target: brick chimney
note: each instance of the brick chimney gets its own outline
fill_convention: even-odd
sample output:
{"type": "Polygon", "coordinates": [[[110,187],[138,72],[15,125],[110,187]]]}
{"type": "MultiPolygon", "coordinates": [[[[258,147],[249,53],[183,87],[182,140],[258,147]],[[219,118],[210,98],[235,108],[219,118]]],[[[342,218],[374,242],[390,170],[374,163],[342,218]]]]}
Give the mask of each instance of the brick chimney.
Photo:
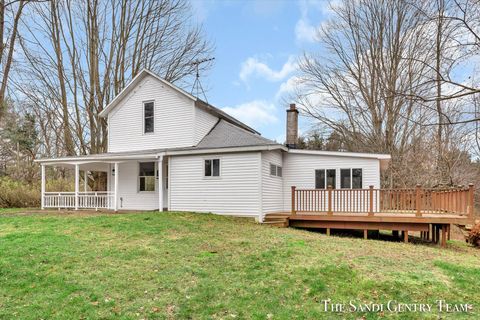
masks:
{"type": "Polygon", "coordinates": [[[295,148],[297,147],[298,137],[298,115],[299,111],[296,109],[296,105],[294,104],[290,104],[290,106],[288,110],[286,110],[287,114],[286,125],[286,146],[289,148],[295,148]]]}

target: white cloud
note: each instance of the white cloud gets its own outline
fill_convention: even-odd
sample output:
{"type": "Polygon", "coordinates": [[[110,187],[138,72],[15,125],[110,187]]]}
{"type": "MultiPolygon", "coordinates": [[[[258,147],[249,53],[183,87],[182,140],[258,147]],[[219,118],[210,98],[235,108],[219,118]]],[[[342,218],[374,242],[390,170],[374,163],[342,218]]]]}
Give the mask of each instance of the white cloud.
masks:
{"type": "Polygon", "coordinates": [[[317,27],[313,26],[309,20],[308,17],[302,17],[297,23],[295,27],[295,32],[296,40],[302,42],[315,42],[317,39],[317,34],[318,32],[317,27]]]}
{"type": "Polygon", "coordinates": [[[290,56],[287,61],[280,70],[274,70],[265,63],[261,61],[255,57],[250,57],[244,62],[242,64],[240,72],[239,77],[242,81],[246,83],[250,77],[255,76],[260,77],[272,82],[280,81],[288,76],[297,69],[297,64],[295,56],[290,56]]]}
{"type": "Polygon", "coordinates": [[[297,42],[316,42],[318,39],[319,30],[321,25],[325,23],[325,19],[329,18],[333,13],[335,8],[341,5],[340,0],[325,1],[327,0],[305,0],[299,2],[300,11],[301,15],[295,26],[295,34],[297,42]],[[309,17],[312,10],[314,14],[310,16],[320,17],[324,20],[316,24],[312,22],[309,17]]]}
{"type": "Polygon", "coordinates": [[[254,127],[270,124],[278,122],[278,119],[275,114],[276,109],[274,104],[268,102],[263,100],[256,100],[248,102],[235,106],[222,108],[223,111],[244,122],[248,125],[254,127]]]}
{"type": "Polygon", "coordinates": [[[299,85],[299,83],[300,79],[296,76],[294,75],[281,84],[275,96],[277,100],[287,95],[292,94],[294,93],[299,85]]]}

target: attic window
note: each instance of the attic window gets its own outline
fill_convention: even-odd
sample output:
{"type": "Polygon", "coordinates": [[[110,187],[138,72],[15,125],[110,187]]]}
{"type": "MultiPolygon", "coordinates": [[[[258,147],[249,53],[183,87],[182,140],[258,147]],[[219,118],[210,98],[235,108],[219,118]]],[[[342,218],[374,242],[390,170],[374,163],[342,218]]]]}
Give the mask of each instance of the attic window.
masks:
{"type": "Polygon", "coordinates": [[[144,102],[143,107],[144,105],[144,133],[153,133],[154,131],[154,102],[152,101],[150,102],[144,102]]]}

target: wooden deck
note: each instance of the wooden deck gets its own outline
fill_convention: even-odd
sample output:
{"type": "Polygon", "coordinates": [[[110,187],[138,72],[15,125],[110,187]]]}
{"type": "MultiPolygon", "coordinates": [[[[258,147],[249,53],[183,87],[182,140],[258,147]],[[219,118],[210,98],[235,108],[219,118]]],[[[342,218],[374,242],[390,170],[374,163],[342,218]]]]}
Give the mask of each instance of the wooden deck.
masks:
{"type": "Polygon", "coordinates": [[[352,190],[348,189],[335,190],[331,188],[325,189],[299,189],[292,187],[292,204],[291,211],[266,215],[265,219],[267,223],[293,227],[326,229],[328,235],[331,229],[349,229],[364,230],[365,239],[369,230],[390,230],[395,233],[402,232],[404,241],[408,242],[408,232],[420,232],[421,238],[445,245],[450,233],[451,224],[462,226],[473,224],[474,215],[473,208],[473,184],[466,188],[462,187],[443,190],[431,189],[423,189],[419,186],[414,189],[376,189],[372,188],[352,190]]]}

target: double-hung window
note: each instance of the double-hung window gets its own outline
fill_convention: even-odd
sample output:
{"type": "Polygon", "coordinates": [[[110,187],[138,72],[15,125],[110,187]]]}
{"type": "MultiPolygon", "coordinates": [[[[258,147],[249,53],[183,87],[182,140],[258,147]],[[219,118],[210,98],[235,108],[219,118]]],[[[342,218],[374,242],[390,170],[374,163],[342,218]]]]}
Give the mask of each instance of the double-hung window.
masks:
{"type": "Polygon", "coordinates": [[[144,113],[143,112],[144,118],[143,128],[145,134],[152,133],[154,133],[154,103],[155,102],[151,101],[149,102],[145,102],[143,103],[144,113]]]}
{"type": "Polygon", "coordinates": [[[341,188],[344,189],[361,189],[363,184],[362,177],[362,169],[358,168],[354,168],[352,169],[341,169],[341,188]]]}
{"type": "Polygon", "coordinates": [[[334,169],[318,169],[316,170],[315,171],[315,188],[318,189],[325,189],[329,186],[333,187],[331,188],[336,188],[336,170],[334,169]]]}
{"type": "Polygon", "coordinates": [[[283,173],[283,170],[281,166],[276,165],[272,163],[270,163],[270,175],[273,176],[282,177],[283,173]]]}
{"type": "Polygon", "coordinates": [[[207,177],[216,177],[220,176],[220,159],[206,159],[204,165],[204,176],[207,177]]]}
{"type": "Polygon", "coordinates": [[[156,172],[155,167],[155,162],[140,162],[139,165],[139,190],[140,192],[149,191],[155,191],[156,180],[155,173],[156,172]]]}

